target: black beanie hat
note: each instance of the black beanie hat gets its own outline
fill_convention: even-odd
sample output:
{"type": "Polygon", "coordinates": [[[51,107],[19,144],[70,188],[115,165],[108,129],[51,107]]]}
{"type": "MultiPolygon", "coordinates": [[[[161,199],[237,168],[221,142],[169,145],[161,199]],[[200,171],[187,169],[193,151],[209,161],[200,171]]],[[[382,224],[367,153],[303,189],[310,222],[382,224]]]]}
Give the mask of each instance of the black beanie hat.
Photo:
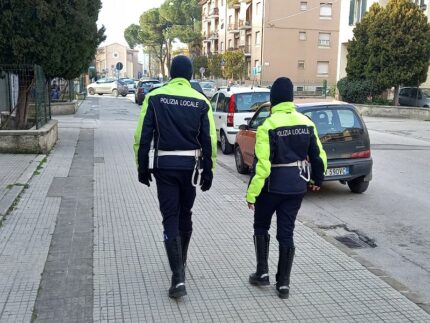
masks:
{"type": "Polygon", "coordinates": [[[271,88],[270,93],[270,100],[272,107],[282,102],[292,102],[294,97],[293,92],[293,84],[289,78],[283,77],[279,77],[281,78],[276,79],[271,88]]]}
{"type": "Polygon", "coordinates": [[[193,72],[193,69],[191,60],[186,56],[182,55],[177,55],[179,56],[174,57],[171,64],[170,75],[172,79],[175,78],[179,77],[187,79],[187,80],[191,80],[193,72]]]}

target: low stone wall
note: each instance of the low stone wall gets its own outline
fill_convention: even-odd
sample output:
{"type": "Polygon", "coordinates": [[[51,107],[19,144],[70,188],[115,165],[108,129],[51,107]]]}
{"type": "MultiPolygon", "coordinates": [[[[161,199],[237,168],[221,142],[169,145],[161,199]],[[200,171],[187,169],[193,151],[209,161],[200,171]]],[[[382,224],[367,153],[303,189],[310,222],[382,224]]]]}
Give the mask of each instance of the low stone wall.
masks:
{"type": "Polygon", "coordinates": [[[76,100],[69,102],[51,102],[51,115],[64,115],[75,114],[78,108],[78,102],[79,101],[76,100]]]}
{"type": "Polygon", "coordinates": [[[57,120],[51,120],[40,129],[18,130],[0,130],[0,153],[23,153],[46,154],[53,148],[58,138],[58,124],[57,120]]]}
{"type": "Polygon", "coordinates": [[[371,105],[353,104],[360,112],[363,116],[382,117],[403,118],[430,121],[430,108],[407,107],[401,106],[385,106],[371,105]]]}

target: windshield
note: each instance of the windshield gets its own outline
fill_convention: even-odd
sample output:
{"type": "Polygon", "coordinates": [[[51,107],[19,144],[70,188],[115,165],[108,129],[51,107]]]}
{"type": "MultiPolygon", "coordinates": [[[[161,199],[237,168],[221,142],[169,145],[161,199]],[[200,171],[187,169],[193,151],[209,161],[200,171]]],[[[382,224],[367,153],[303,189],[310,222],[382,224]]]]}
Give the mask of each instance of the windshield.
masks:
{"type": "Polygon", "coordinates": [[[328,108],[322,107],[321,109],[302,112],[311,119],[315,123],[321,142],[324,143],[338,141],[348,141],[360,139],[364,131],[362,123],[356,113],[352,110],[345,107],[334,108],[328,108]]]}
{"type": "Polygon", "coordinates": [[[270,92],[256,92],[252,93],[241,93],[235,94],[235,107],[236,112],[250,112],[254,111],[262,104],[270,100],[270,92]]]}
{"type": "Polygon", "coordinates": [[[215,84],[210,82],[201,82],[200,84],[202,88],[207,89],[213,89],[215,88],[215,84]]]}

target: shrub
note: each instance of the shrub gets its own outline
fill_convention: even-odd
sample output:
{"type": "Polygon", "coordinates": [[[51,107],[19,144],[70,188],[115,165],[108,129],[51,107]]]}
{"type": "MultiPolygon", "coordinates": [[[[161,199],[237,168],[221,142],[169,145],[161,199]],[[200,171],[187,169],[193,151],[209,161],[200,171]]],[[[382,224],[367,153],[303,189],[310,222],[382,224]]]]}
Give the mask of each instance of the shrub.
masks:
{"type": "Polygon", "coordinates": [[[379,95],[382,91],[378,85],[374,82],[370,80],[351,80],[346,77],[339,80],[337,84],[338,89],[341,96],[343,100],[348,102],[355,103],[364,103],[371,99],[374,95],[379,95]]]}

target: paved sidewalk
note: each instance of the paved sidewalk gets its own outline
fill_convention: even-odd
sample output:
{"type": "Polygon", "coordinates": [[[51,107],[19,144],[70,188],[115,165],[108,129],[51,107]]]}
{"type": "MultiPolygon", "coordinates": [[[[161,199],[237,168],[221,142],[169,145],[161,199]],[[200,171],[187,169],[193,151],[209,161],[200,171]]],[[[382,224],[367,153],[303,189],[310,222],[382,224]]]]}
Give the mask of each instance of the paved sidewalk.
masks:
{"type": "MultiPolygon", "coordinates": [[[[179,301],[169,299],[167,295],[170,279],[170,271],[162,239],[162,228],[154,182],[149,189],[138,182],[131,147],[137,112],[135,106],[121,99],[89,98],[81,106],[77,116],[60,118],[59,128],[60,140],[38,176],[33,177],[21,197],[18,207],[10,213],[0,228],[0,322],[91,322],[365,322],[430,322],[430,316],[420,308],[357,262],[326,241],[309,228],[298,222],[296,233],[297,255],[293,269],[290,298],[282,301],[277,297],[273,286],[258,288],[249,285],[248,276],[255,268],[255,258],[252,237],[252,214],[243,202],[247,184],[237,178],[230,169],[218,165],[213,188],[207,193],[199,192],[194,209],[194,232],[189,251],[187,274],[187,296],[179,301]],[[89,187],[93,187],[93,194],[89,193],[82,205],[80,201],[89,187]],[[85,289],[91,281],[88,271],[93,280],[92,292],[85,289]],[[81,224],[93,219],[94,233],[90,226],[81,224]],[[84,253],[89,250],[94,250],[91,256],[84,253]],[[88,140],[94,140],[93,149],[88,140]]],[[[277,260],[277,243],[272,229],[270,256],[270,275],[273,283],[277,260]]]]}

